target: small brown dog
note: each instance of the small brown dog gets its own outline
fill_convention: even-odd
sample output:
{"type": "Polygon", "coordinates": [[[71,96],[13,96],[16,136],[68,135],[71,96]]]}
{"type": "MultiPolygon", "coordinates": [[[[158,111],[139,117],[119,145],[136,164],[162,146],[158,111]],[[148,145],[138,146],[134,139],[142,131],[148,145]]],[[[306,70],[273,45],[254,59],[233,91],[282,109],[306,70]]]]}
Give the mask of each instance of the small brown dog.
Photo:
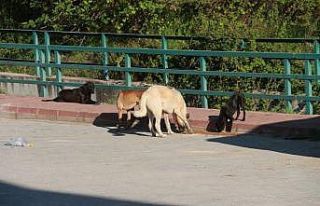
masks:
{"type": "Polygon", "coordinates": [[[65,102],[72,102],[84,104],[96,104],[96,102],[92,100],[91,99],[91,94],[95,93],[94,92],[94,83],[90,82],[86,82],[86,83],[79,87],[80,88],[70,89],[66,89],[62,90],[59,92],[57,97],[51,100],[43,100],[41,101],[46,101],[65,102]]]}
{"type": "Polygon", "coordinates": [[[218,119],[216,123],[216,128],[218,132],[220,132],[226,128],[226,132],[230,132],[232,129],[233,120],[236,120],[239,118],[241,108],[243,111],[243,116],[242,121],[245,121],[246,116],[245,105],[245,100],[244,96],[240,91],[236,91],[230,98],[225,105],[222,106],[219,115],[218,119]],[[233,115],[237,112],[236,118],[234,119],[233,115]]]}
{"type": "MultiPolygon", "coordinates": [[[[128,113],[127,114],[127,124],[131,119],[131,112],[128,111],[135,109],[133,108],[138,107],[139,103],[140,100],[142,95],[145,90],[129,90],[127,91],[120,91],[117,98],[117,102],[116,104],[118,111],[118,122],[123,121],[122,118],[124,112],[128,113]]],[[[137,118],[131,125],[130,127],[131,127],[135,126],[138,122],[137,118]]]]}

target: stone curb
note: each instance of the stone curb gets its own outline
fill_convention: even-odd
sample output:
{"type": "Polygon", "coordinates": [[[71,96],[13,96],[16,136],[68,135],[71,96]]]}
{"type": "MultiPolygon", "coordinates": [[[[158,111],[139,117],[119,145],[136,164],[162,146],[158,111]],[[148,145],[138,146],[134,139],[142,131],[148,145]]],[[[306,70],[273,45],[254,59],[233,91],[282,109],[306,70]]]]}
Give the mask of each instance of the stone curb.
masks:
{"type": "MultiPolygon", "coordinates": [[[[320,115],[295,115],[274,113],[254,112],[247,112],[247,121],[234,121],[233,132],[229,133],[220,133],[214,132],[214,120],[216,116],[218,116],[219,111],[212,109],[188,108],[188,112],[190,113],[190,124],[196,133],[199,133],[211,135],[227,135],[256,134],[266,134],[276,136],[282,136],[290,138],[301,137],[320,137],[320,115]]],[[[98,121],[102,121],[110,123],[114,123],[117,121],[116,114],[116,108],[112,105],[85,105],[69,103],[53,103],[41,102],[42,98],[29,97],[21,97],[1,95],[0,100],[0,117],[20,119],[36,119],[58,121],[65,121],[91,123],[93,124],[98,121]],[[3,103],[2,99],[6,99],[3,103]]]]}

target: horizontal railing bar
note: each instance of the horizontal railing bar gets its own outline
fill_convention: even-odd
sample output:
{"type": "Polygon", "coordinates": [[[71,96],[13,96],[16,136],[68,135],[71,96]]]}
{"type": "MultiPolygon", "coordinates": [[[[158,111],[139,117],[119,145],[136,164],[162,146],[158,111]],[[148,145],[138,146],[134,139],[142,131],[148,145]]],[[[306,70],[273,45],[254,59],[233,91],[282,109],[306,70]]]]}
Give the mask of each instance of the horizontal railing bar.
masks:
{"type": "Polygon", "coordinates": [[[156,73],[160,74],[164,73],[175,74],[187,75],[206,76],[229,77],[236,78],[240,77],[251,78],[259,78],[282,79],[289,79],[310,80],[314,80],[312,81],[320,80],[320,76],[315,75],[293,74],[288,75],[286,74],[264,73],[258,73],[254,72],[250,73],[242,72],[213,71],[208,71],[188,70],[176,68],[165,69],[159,68],[154,68],[132,67],[120,67],[104,65],[94,64],[65,63],[61,64],[49,63],[48,64],[44,63],[37,63],[30,61],[20,61],[0,60],[0,65],[4,65],[23,66],[33,67],[37,66],[42,67],[63,68],[70,69],[85,69],[100,70],[107,69],[110,71],[124,72],[145,73],[156,73]]]}
{"type": "Polygon", "coordinates": [[[30,49],[43,49],[47,48],[54,51],[67,51],[90,52],[103,52],[120,53],[133,54],[156,55],[186,56],[203,57],[233,57],[254,58],[277,59],[282,59],[309,60],[318,59],[320,58],[320,54],[312,53],[298,53],[276,52],[256,52],[234,51],[223,51],[201,50],[189,50],[163,49],[137,48],[111,48],[95,47],[73,46],[51,45],[48,46],[46,45],[20,44],[10,43],[0,43],[0,48],[30,49]]]}
{"type": "Polygon", "coordinates": [[[90,36],[99,36],[102,34],[106,35],[107,37],[124,38],[137,38],[156,39],[160,39],[164,37],[168,39],[179,40],[208,40],[208,37],[196,36],[188,36],[176,35],[178,36],[172,35],[160,35],[146,34],[126,33],[118,33],[98,32],[86,32],[66,31],[60,31],[40,30],[30,30],[24,29],[20,30],[8,29],[0,29],[0,33],[8,33],[12,32],[21,33],[28,33],[37,32],[42,33],[46,32],[50,34],[72,35],[83,36],[83,35],[90,36]]]}
{"type": "MultiPolygon", "coordinates": [[[[298,96],[293,95],[289,96],[283,95],[258,94],[252,93],[244,93],[245,97],[249,98],[262,99],[268,99],[289,100],[297,100],[301,101],[305,100],[316,101],[320,101],[320,97],[318,96],[313,96],[309,97],[303,96],[298,96]]],[[[81,83],[60,82],[50,81],[30,80],[10,79],[4,78],[0,78],[0,82],[14,83],[31,84],[44,85],[48,85],[65,86],[74,87],[82,85],[81,83]]],[[[199,95],[216,96],[230,96],[234,93],[233,92],[211,91],[192,90],[188,89],[182,89],[178,90],[180,91],[184,94],[199,95]]],[[[132,87],[130,87],[123,85],[98,84],[95,84],[96,88],[106,88],[118,90],[127,89],[142,89],[146,87],[130,86],[132,87]]]]}
{"type": "Polygon", "coordinates": [[[0,65],[4,65],[19,66],[23,66],[32,67],[39,66],[43,66],[45,65],[38,63],[33,62],[35,61],[31,61],[15,60],[7,60],[1,59],[0,61],[0,65]]]}
{"type": "Polygon", "coordinates": [[[45,49],[45,46],[43,45],[28,44],[16,43],[0,43],[0,48],[3,49],[45,49]]]}
{"type": "MultiPolygon", "coordinates": [[[[261,99],[266,99],[289,100],[302,100],[319,101],[320,99],[320,97],[318,96],[313,96],[309,97],[303,96],[298,96],[292,95],[293,96],[279,95],[262,94],[250,93],[244,93],[244,96],[248,98],[261,99]]],[[[182,89],[180,90],[183,94],[198,95],[217,96],[230,96],[234,93],[232,92],[211,91],[206,91],[196,90],[182,89]]]]}
{"type": "MultiPolygon", "coordinates": [[[[12,79],[10,76],[10,79],[6,78],[0,78],[0,82],[7,83],[15,83],[30,84],[45,85],[47,85],[47,82],[38,80],[30,80],[12,79]]],[[[36,78],[36,76],[33,77],[36,78]]]]}
{"type": "MultiPolygon", "coordinates": [[[[88,32],[66,31],[62,31],[42,30],[38,30],[18,29],[0,29],[0,33],[30,33],[35,32],[42,33],[46,32],[50,34],[59,34],[79,35],[84,36],[82,35],[91,36],[98,36],[102,34],[104,34],[109,37],[130,38],[139,38],[156,39],[160,39],[164,37],[168,39],[179,40],[221,40],[236,39],[240,40],[249,41],[248,38],[216,38],[200,36],[193,36],[171,35],[161,35],[147,34],[125,33],[119,33],[97,32],[88,32]]],[[[313,42],[316,40],[320,41],[320,38],[313,38],[261,38],[253,39],[252,41],[258,42],[269,43],[298,43],[313,42]]]]}
{"type": "MultiPolygon", "coordinates": [[[[32,80],[27,80],[15,79],[9,78],[11,79],[5,78],[0,78],[0,82],[9,83],[31,84],[42,85],[50,85],[59,86],[76,87],[80,86],[84,83],[68,82],[62,82],[50,81],[32,80]]],[[[126,90],[131,89],[142,89],[145,87],[141,87],[133,86],[129,87],[124,85],[119,85],[101,84],[95,84],[95,87],[98,88],[107,88],[119,90],[126,89],[126,90]]],[[[37,78],[35,75],[34,78],[37,78]]]]}
{"type": "MultiPolygon", "coordinates": [[[[133,84],[131,87],[123,85],[109,84],[99,84],[95,83],[95,88],[105,88],[115,90],[126,90],[131,89],[129,90],[135,89],[140,90],[138,89],[143,89],[144,87],[133,86],[133,84]]],[[[47,81],[51,84],[49,85],[62,86],[75,87],[83,85],[83,83],[67,82],[63,82],[47,81]]]]}
{"type": "Polygon", "coordinates": [[[309,43],[313,43],[315,41],[319,41],[320,39],[320,38],[258,38],[253,40],[256,42],[265,43],[304,43],[308,42],[309,43]]]}
{"type": "Polygon", "coordinates": [[[134,54],[139,54],[160,55],[183,56],[211,57],[238,57],[257,58],[280,59],[298,59],[302,60],[311,59],[316,59],[320,58],[320,54],[310,53],[297,53],[275,52],[255,52],[233,51],[223,51],[201,50],[191,50],[193,51],[170,49],[161,49],[139,48],[112,48],[92,47],[70,46],[62,46],[52,45],[48,48],[52,50],[67,51],[80,51],[103,52],[119,53],[134,54]]]}
{"type": "Polygon", "coordinates": [[[236,77],[258,78],[282,79],[291,79],[312,80],[320,80],[320,76],[313,75],[313,76],[306,75],[302,74],[292,74],[288,75],[284,74],[266,73],[259,73],[253,72],[255,73],[237,72],[215,71],[207,71],[189,70],[174,68],[165,69],[159,68],[148,68],[132,67],[128,68],[124,67],[106,66],[110,71],[132,72],[151,73],[163,73],[188,75],[205,76],[231,77],[238,78],[236,77]]]}

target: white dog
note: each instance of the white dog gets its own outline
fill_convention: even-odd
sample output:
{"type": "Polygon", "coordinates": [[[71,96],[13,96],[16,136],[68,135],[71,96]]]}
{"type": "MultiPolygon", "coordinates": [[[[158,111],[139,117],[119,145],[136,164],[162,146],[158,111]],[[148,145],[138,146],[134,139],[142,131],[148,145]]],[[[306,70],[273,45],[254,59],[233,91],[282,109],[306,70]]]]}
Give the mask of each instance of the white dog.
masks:
{"type": "Polygon", "coordinates": [[[180,92],[173,88],[171,88],[164,86],[156,85],[149,88],[142,94],[141,99],[139,103],[140,110],[132,112],[135,117],[143,117],[148,115],[149,121],[149,128],[152,133],[152,135],[156,136],[156,132],[159,134],[160,137],[165,137],[161,130],[160,123],[162,115],[164,113],[164,118],[167,129],[169,134],[173,133],[171,129],[168,115],[172,114],[178,125],[184,128],[186,128],[189,133],[193,133],[187,120],[187,109],[186,104],[180,92]],[[156,131],[153,128],[153,120],[155,117],[155,127],[156,131]]]}

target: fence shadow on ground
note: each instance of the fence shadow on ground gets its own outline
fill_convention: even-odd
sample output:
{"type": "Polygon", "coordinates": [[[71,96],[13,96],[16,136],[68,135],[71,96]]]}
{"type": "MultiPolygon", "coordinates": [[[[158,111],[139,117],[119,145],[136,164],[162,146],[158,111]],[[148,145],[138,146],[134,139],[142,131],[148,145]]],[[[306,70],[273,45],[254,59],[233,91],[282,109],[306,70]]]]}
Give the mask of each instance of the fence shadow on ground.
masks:
{"type": "MultiPolygon", "coordinates": [[[[220,143],[244,147],[264,150],[268,150],[287,154],[304,156],[315,157],[320,158],[320,117],[315,117],[308,119],[287,121],[269,124],[262,125],[248,132],[241,134],[231,136],[212,138],[207,139],[208,142],[220,143]]],[[[215,117],[212,116],[207,128],[207,130],[213,130],[213,128],[215,117]]]]}
{"type": "Polygon", "coordinates": [[[0,205],[7,206],[16,206],[20,205],[27,206],[41,205],[52,206],[60,206],[64,205],[71,206],[119,206],[164,206],[164,204],[159,204],[142,202],[110,198],[90,196],[88,195],[76,194],[57,192],[42,190],[28,188],[1,181],[0,182],[0,192],[1,190],[0,199],[0,205]]]}

